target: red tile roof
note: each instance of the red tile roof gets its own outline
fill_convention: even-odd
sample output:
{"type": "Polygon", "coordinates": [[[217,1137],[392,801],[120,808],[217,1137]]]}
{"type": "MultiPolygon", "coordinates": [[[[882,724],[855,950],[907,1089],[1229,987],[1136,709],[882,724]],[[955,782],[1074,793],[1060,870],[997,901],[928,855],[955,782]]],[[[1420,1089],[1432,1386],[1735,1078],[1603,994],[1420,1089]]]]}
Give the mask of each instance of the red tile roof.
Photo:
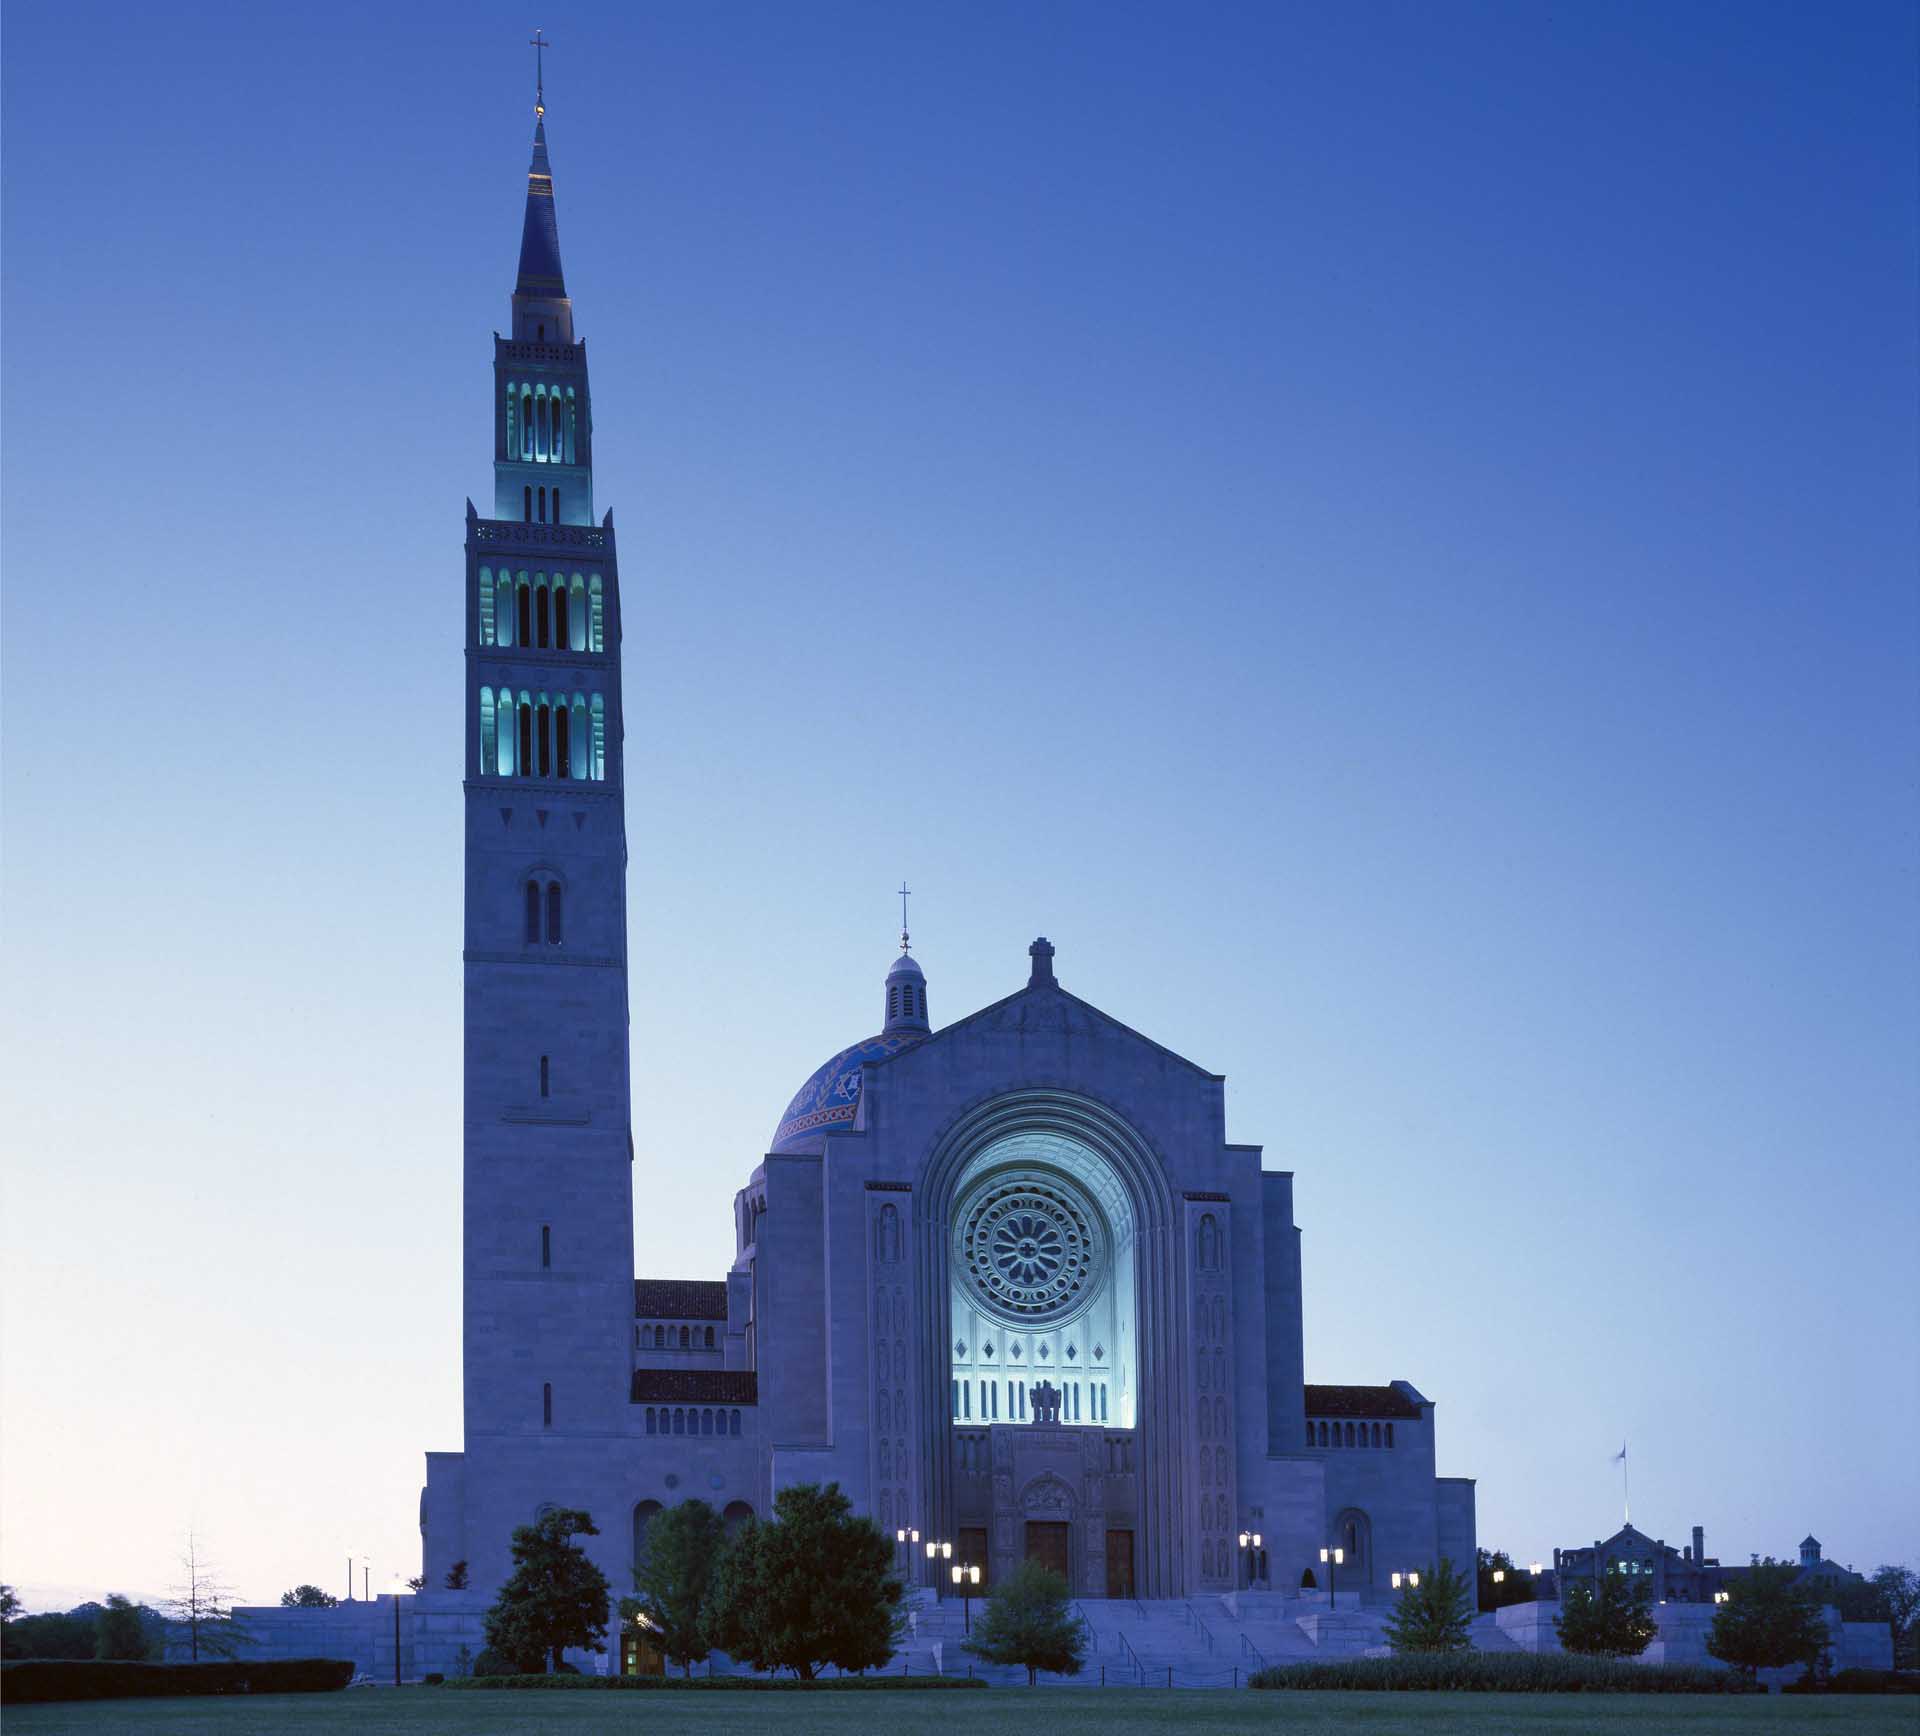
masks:
{"type": "Polygon", "coordinates": [[[638,1369],[632,1375],[631,1401],[636,1403],[660,1401],[748,1406],[757,1404],[757,1372],[750,1370],[675,1369],[638,1369]]]}
{"type": "Polygon", "coordinates": [[[725,1281],[669,1280],[636,1279],[635,1284],[635,1316],[653,1319],[725,1320],[727,1316],[727,1287],[725,1281]]]}
{"type": "Polygon", "coordinates": [[[1307,1384],[1305,1388],[1305,1411],[1309,1417],[1420,1419],[1421,1407],[1393,1386],[1333,1385],[1307,1384]]]}

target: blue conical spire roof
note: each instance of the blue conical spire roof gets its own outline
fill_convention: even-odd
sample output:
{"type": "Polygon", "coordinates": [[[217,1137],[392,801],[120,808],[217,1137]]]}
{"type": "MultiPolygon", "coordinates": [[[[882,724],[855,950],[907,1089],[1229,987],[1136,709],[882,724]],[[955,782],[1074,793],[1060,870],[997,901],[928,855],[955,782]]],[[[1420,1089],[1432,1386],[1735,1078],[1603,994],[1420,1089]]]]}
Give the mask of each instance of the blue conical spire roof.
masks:
{"type": "Polygon", "coordinates": [[[562,299],[566,293],[560,256],[552,181],[544,130],[544,109],[537,107],[522,242],[515,294],[562,299]]]}

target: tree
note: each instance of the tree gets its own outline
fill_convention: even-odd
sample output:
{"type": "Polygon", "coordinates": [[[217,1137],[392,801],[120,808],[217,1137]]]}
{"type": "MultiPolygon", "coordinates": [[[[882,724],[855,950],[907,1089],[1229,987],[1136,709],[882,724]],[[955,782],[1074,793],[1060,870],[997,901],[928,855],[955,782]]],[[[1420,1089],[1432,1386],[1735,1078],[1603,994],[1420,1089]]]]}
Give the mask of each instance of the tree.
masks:
{"type": "Polygon", "coordinates": [[[464,1559],[453,1564],[445,1576],[444,1582],[446,1589],[457,1590],[468,1589],[468,1562],[464,1559]]]}
{"type": "Polygon", "coordinates": [[[1489,1611],[1532,1600],[1536,1594],[1531,1577],[1516,1568],[1507,1552],[1481,1550],[1477,1551],[1477,1605],[1480,1611],[1489,1611]],[[1493,1576],[1496,1571],[1502,1574],[1502,1579],[1496,1583],[1493,1576]]]}
{"type": "Polygon", "coordinates": [[[96,1620],[93,1656],[98,1659],[144,1661],[150,1656],[150,1639],[141,1608],[123,1595],[115,1593],[109,1595],[96,1620]]]}
{"type": "Polygon", "coordinates": [[[1917,1622],[1920,1617],[1920,1574],[1899,1565],[1882,1565],[1873,1574],[1870,1583],[1881,1594],[1890,1628],[1896,1667],[1914,1667],[1912,1654],[1917,1622]]]}
{"type": "Polygon", "coordinates": [[[1815,1669],[1829,1641],[1815,1593],[1794,1586],[1798,1568],[1769,1560],[1749,1568],[1728,1585],[1729,1600],[1718,1608],[1705,1648],[1711,1656],[1753,1674],[1760,1668],[1779,1668],[1802,1662],[1815,1669]]]}
{"type": "Polygon", "coordinates": [[[2,1629],[16,1617],[22,1613],[23,1607],[13,1587],[9,1584],[0,1583],[0,1629],[2,1629]]]}
{"type": "Polygon", "coordinates": [[[426,1585],[426,1576],[423,1574],[410,1577],[405,1582],[411,1592],[417,1594],[423,1591],[426,1585]]]}
{"type": "Polygon", "coordinates": [[[1026,1559],[991,1590],[972,1636],[963,1642],[963,1649],[987,1662],[1025,1666],[1032,1686],[1040,1669],[1069,1676],[1080,1672],[1086,1634],[1069,1609],[1070,1588],[1065,1578],[1035,1559],[1026,1559]]]}
{"type": "Polygon", "coordinates": [[[621,1600],[622,1620],[628,1622],[644,1617],[669,1660],[681,1663],[690,1676],[692,1662],[705,1660],[712,1648],[706,1629],[707,1608],[714,1575],[726,1542],[723,1520],[704,1500],[690,1499],[657,1514],[647,1526],[645,1559],[633,1571],[637,1596],[621,1600]]]}
{"type": "Polygon", "coordinates": [[[282,1607],[319,1608],[336,1607],[341,1600],[312,1583],[303,1583],[281,1594],[280,1603],[282,1607]]]}
{"type": "Polygon", "coordinates": [[[849,1672],[877,1668],[890,1657],[902,1622],[898,1609],[902,1590],[892,1571],[892,1546],[869,1518],[852,1516],[851,1503],[836,1483],[791,1485],[777,1494],[772,1522],[747,1521],[724,1552],[712,1582],[708,1642],[765,1670],[788,1668],[809,1681],[825,1663],[849,1672]]]}
{"type": "Polygon", "coordinates": [[[1602,1575],[1597,1585],[1580,1580],[1569,1585],[1563,1596],[1561,1610],[1555,1617],[1555,1627],[1564,1649],[1569,1653],[1616,1658],[1639,1657],[1657,1634],[1657,1624],[1652,1613],[1652,1584],[1646,1577],[1607,1573],[1602,1575]]]}
{"type": "Polygon", "coordinates": [[[1431,1568],[1403,1587],[1384,1632],[1394,1653],[1459,1651],[1469,1649],[1472,1617],[1472,1590],[1466,1578],[1454,1569],[1450,1560],[1443,1558],[1437,1570],[1431,1568]]]}
{"type": "Polygon", "coordinates": [[[560,1672],[564,1650],[571,1647],[603,1652],[610,1598],[607,1578],[572,1537],[599,1534],[588,1513],[572,1509],[553,1509],[532,1524],[514,1529],[511,1547],[515,1568],[483,1619],[488,1649],[508,1657],[521,1673],[560,1672]]]}
{"type": "Polygon", "coordinates": [[[218,1579],[217,1572],[194,1533],[189,1530],[180,1561],[183,1577],[173,1588],[164,1606],[164,1614],[187,1631],[190,1658],[197,1662],[204,1650],[210,1657],[231,1657],[249,1637],[232,1615],[232,1589],[218,1579]]]}

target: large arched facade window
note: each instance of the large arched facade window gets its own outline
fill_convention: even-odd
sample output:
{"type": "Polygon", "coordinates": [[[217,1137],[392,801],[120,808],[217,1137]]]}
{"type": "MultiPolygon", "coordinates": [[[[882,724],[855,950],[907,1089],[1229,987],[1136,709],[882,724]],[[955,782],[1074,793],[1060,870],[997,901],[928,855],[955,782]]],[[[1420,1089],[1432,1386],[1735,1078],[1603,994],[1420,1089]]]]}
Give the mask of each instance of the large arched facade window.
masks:
{"type": "Polygon", "coordinates": [[[991,1142],[968,1163],[955,1185],[948,1261],[951,1321],[949,1378],[965,1413],[987,1417],[1029,1415],[1033,1388],[1045,1380],[1059,1392],[1061,1423],[1133,1428],[1137,1402],[1135,1218],[1127,1190],[1110,1163],[1093,1146],[1061,1133],[1033,1128],[991,1142]]]}
{"type": "Polygon", "coordinates": [[[1345,1553],[1339,1569],[1341,1580],[1358,1586],[1371,1586],[1374,1581],[1370,1518],[1363,1510],[1349,1506],[1336,1515],[1332,1529],[1335,1542],[1345,1553]]]}
{"type": "Polygon", "coordinates": [[[646,1560],[646,1538],[647,1530],[653,1519],[662,1509],[662,1502],[652,1499],[640,1501],[634,1508],[632,1516],[632,1563],[637,1569],[646,1560]]]}

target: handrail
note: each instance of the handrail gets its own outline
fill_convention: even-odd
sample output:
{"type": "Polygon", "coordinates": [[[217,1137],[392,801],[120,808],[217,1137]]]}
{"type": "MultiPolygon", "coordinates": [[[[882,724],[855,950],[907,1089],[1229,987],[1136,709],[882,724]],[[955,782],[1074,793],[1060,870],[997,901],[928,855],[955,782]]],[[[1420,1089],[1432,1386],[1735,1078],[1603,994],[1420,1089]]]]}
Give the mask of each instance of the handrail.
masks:
{"type": "Polygon", "coordinates": [[[1144,1666],[1123,1633],[1116,1630],[1122,1650],[1140,1678],[1141,1685],[1145,1684],[1145,1675],[1144,1666]]]}
{"type": "Polygon", "coordinates": [[[1206,1642],[1207,1650],[1211,1653],[1214,1649],[1213,1637],[1199,1617],[1191,1602],[1187,1601],[1184,1606],[1190,1625],[1196,1629],[1206,1642]]]}
{"type": "Polygon", "coordinates": [[[1257,1666],[1262,1669],[1267,1668],[1267,1662],[1262,1653],[1252,1643],[1249,1637],[1243,1631],[1240,1635],[1242,1645],[1252,1656],[1256,1661],[1257,1666]]]}

